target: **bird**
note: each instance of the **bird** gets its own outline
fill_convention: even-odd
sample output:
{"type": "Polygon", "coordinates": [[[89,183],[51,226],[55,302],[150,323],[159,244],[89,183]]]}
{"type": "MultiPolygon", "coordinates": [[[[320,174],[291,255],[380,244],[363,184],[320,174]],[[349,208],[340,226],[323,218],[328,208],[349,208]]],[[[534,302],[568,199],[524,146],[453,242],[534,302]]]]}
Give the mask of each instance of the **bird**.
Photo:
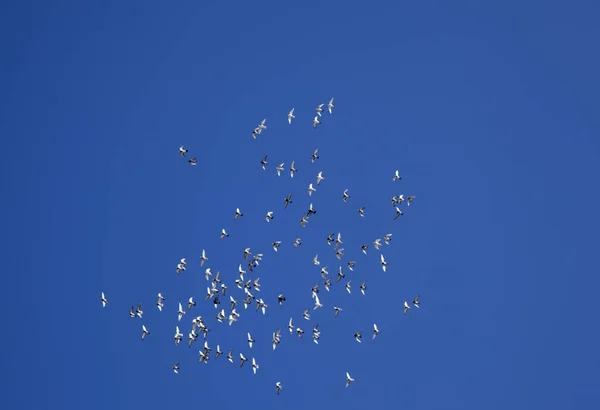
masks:
{"type": "Polygon", "coordinates": [[[306,216],[302,216],[300,220],[300,224],[302,227],[306,227],[306,225],[308,222],[308,217],[306,216]]]}
{"type": "Polygon", "coordinates": [[[407,206],[411,206],[410,205],[412,202],[416,197],[417,196],[409,196],[407,199],[407,206]]]}
{"type": "Polygon", "coordinates": [[[360,286],[360,290],[363,295],[365,295],[366,290],[367,288],[366,283],[366,279],[360,286]]]}
{"type": "Polygon", "coordinates": [[[269,213],[268,211],[265,217],[265,220],[268,222],[274,218],[273,213],[273,211],[269,211],[269,213]]]}
{"type": "Polygon", "coordinates": [[[310,316],[309,309],[306,309],[303,313],[302,315],[305,320],[310,320],[310,316]]]}
{"type": "Polygon", "coordinates": [[[402,179],[400,175],[399,174],[399,170],[396,170],[392,180],[392,182],[394,182],[398,180],[401,180],[402,179]]]}
{"type": "Polygon", "coordinates": [[[374,329],[372,337],[372,339],[376,339],[375,338],[380,331],[375,323],[374,326],[373,324],[374,329]]]}
{"type": "Polygon", "coordinates": [[[308,189],[308,195],[311,196],[312,196],[312,193],[316,191],[316,188],[314,188],[312,183],[310,183],[308,189]]]}
{"type": "Polygon", "coordinates": [[[259,366],[256,361],[255,358],[252,358],[252,365],[253,373],[256,374],[258,369],[259,369],[259,366]]]}
{"type": "Polygon", "coordinates": [[[265,125],[266,121],[266,119],[263,119],[259,125],[258,127],[261,131],[267,129],[267,126],[265,125]]]}
{"type": "Polygon", "coordinates": [[[302,245],[302,243],[301,238],[296,238],[293,244],[296,247],[298,247],[302,245]]]}
{"type": "Polygon", "coordinates": [[[151,334],[150,333],[145,326],[146,325],[142,325],[142,333],[141,340],[143,341],[147,335],[151,334]]]}
{"type": "Polygon", "coordinates": [[[317,116],[315,116],[313,120],[313,126],[316,130],[317,126],[318,125],[322,123],[319,121],[319,117],[317,116]]]}
{"type": "Polygon", "coordinates": [[[101,295],[101,300],[103,308],[108,304],[108,300],[105,296],[104,292],[102,292],[101,295]]]}
{"type": "Polygon", "coordinates": [[[293,203],[292,199],[292,193],[288,194],[284,201],[284,210],[289,204],[293,203]]]}
{"type": "Polygon", "coordinates": [[[242,353],[240,353],[240,367],[244,366],[243,365],[248,359],[244,357],[242,353]]]}
{"type": "Polygon", "coordinates": [[[312,215],[315,215],[317,212],[314,208],[312,203],[309,204],[309,210],[308,208],[306,216],[308,217],[312,215]]]}
{"type": "Polygon", "coordinates": [[[313,310],[316,310],[318,308],[323,307],[323,306],[320,302],[318,295],[314,294],[315,302],[315,304],[313,310]]]}
{"type": "Polygon", "coordinates": [[[384,239],[383,237],[384,242],[386,245],[390,245],[392,235],[390,232],[389,234],[385,234],[384,239]]]}
{"type": "Polygon", "coordinates": [[[223,238],[231,236],[226,232],[227,231],[223,228],[221,232],[220,239],[224,239],[223,238]]]}
{"type": "Polygon", "coordinates": [[[279,176],[280,176],[282,171],[284,170],[284,163],[279,164],[276,168],[277,174],[279,176]]]}
{"type": "Polygon", "coordinates": [[[317,266],[320,265],[320,261],[318,259],[318,254],[316,254],[313,259],[313,264],[317,266]]]}
{"type": "Polygon", "coordinates": [[[240,217],[244,215],[243,214],[238,207],[237,209],[236,207],[236,212],[234,216],[234,220],[236,220],[240,217]]]}
{"type": "Polygon", "coordinates": [[[281,241],[274,241],[272,245],[275,252],[277,252],[279,247],[280,247],[281,243],[281,241]]]}
{"type": "Polygon", "coordinates": [[[379,238],[374,241],[373,245],[375,249],[379,250],[379,248],[382,244],[381,243],[381,238],[380,240],[379,238]]]}
{"type": "Polygon", "coordinates": [[[333,96],[327,105],[330,115],[332,113],[332,109],[336,107],[334,105],[333,103],[334,99],[333,96]]]}
{"type": "Polygon", "coordinates": [[[356,263],[355,261],[349,261],[347,264],[348,267],[352,272],[354,268],[355,267],[356,263]]]}
{"type": "Polygon", "coordinates": [[[367,254],[368,245],[367,244],[363,244],[362,246],[361,244],[361,250],[366,256],[367,254]]]}
{"type": "Polygon", "coordinates": [[[280,306],[284,306],[283,305],[286,300],[286,298],[283,294],[279,294],[277,300],[278,298],[278,303],[280,306]]]}
{"type": "Polygon", "coordinates": [[[220,345],[217,344],[217,349],[215,353],[215,358],[218,358],[222,353],[223,355],[223,353],[220,348],[220,345]]]}
{"type": "Polygon", "coordinates": [[[290,334],[292,334],[294,330],[294,327],[292,321],[293,323],[293,319],[291,317],[289,320],[288,327],[290,334]]]}
{"type": "Polygon", "coordinates": [[[386,272],[387,262],[386,262],[384,257],[382,253],[380,256],[381,260],[382,269],[385,273],[386,272]]]}
{"type": "Polygon", "coordinates": [[[322,174],[324,173],[321,171],[320,171],[317,176],[317,185],[320,185],[321,181],[325,179],[322,174]]]}
{"type": "Polygon", "coordinates": [[[281,382],[277,381],[279,382],[276,382],[276,394],[279,395],[281,390],[282,390],[282,386],[281,382]]]}
{"type": "Polygon", "coordinates": [[[365,207],[361,207],[360,209],[359,207],[358,214],[362,217],[364,217],[365,213],[365,207]]]}
{"type": "Polygon", "coordinates": [[[227,355],[227,358],[232,364],[234,359],[233,353],[233,351],[231,348],[227,355]]]}
{"type": "Polygon", "coordinates": [[[186,312],[183,310],[182,305],[183,304],[179,303],[178,316],[178,321],[180,321],[184,314],[185,316],[186,312]]]}
{"type": "Polygon", "coordinates": [[[347,371],[346,374],[346,378],[347,376],[346,384],[346,386],[347,388],[350,384],[351,383],[355,381],[350,375],[347,371]]]}
{"type": "Polygon", "coordinates": [[[294,108],[292,108],[287,115],[288,123],[291,124],[292,120],[293,119],[295,118],[294,113],[294,108]]]}
{"type": "Polygon", "coordinates": [[[248,256],[252,254],[251,252],[251,248],[246,248],[243,253],[244,260],[245,258],[246,260],[248,256]]]}
{"type": "Polygon", "coordinates": [[[343,192],[343,196],[342,198],[344,203],[347,203],[347,200],[351,197],[348,193],[348,189],[345,189],[343,192]]]}
{"type": "Polygon", "coordinates": [[[331,290],[329,288],[331,285],[331,278],[329,278],[324,282],[324,286],[327,291],[331,290]]]}
{"type": "Polygon", "coordinates": [[[355,340],[359,343],[362,343],[361,338],[362,340],[362,331],[359,331],[354,334],[354,336],[355,340]]]}
{"type": "Polygon", "coordinates": [[[328,266],[323,266],[321,269],[321,276],[324,280],[325,279],[327,274],[328,274],[327,267],[328,266]]]}
{"type": "Polygon", "coordinates": [[[208,258],[206,257],[206,253],[204,249],[202,251],[201,261],[200,266],[202,267],[207,260],[208,262],[208,258]]]}
{"type": "Polygon", "coordinates": [[[407,301],[404,302],[404,307],[403,314],[406,315],[407,311],[411,309],[411,307],[409,306],[407,301]]]}
{"type": "Polygon", "coordinates": [[[252,337],[250,333],[247,333],[247,335],[248,341],[247,339],[250,348],[252,348],[255,341],[252,337]]]}
{"type": "Polygon", "coordinates": [[[196,302],[193,299],[193,297],[190,297],[188,301],[188,310],[191,310],[192,307],[196,306],[196,302]]]}
{"type": "Polygon", "coordinates": [[[345,288],[350,295],[351,293],[351,280],[346,283],[345,288]]]}
{"type": "Polygon", "coordinates": [[[267,156],[266,154],[262,159],[261,162],[261,166],[264,171],[266,171],[266,165],[268,165],[267,156]]]}
{"type": "Polygon", "coordinates": [[[180,145],[179,152],[182,157],[185,157],[187,152],[188,152],[188,150],[184,148],[183,144],[181,147],[180,145]]]}
{"type": "Polygon", "coordinates": [[[318,149],[318,148],[316,148],[313,153],[311,157],[311,163],[314,163],[318,158],[319,160],[318,149]]]}
{"type": "Polygon", "coordinates": [[[172,368],[174,373],[177,374],[178,374],[180,366],[178,361],[177,363],[173,364],[172,368]]]}
{"type": "Polygon", "coordinates": [[[418,294],[413,300],[413,302],[412,302],[415,307],[418,308],[420,307],[420,303],[419,299],[420,297],[418,294]]]}
{"type": "Polygon", "coordinates": [[[142,304],[138,304],[136,311],[136,315],[140,318],[144,317],[143,316],[142,304]]]}
{"type": "Polygon", "coordinates": [[[293,178],[295,173],[299,171],[295,168],[295,161],[292,161],[292,163],[290,167],[290,177],[293,178]]]}
{"type": "Polygon", "coordinates": [[[320,115],[321,117],[322,111],[323,113],[323,108],[324,104],[320,104],[316,107],[316,111],[319,117],[320,115]]]}
{"type": "Polygon", "coordinates": [[[395,221],[398,217],[403,215],[403,213],[397,206],[395,207],[396,213],[394,217],[394,219],[395,221]]]}
{"type": "Polygon", "coordinates": [[[193,166],[197,165],[197,161],[196,157],[194,157],[190,159],[189,158],[188,163],[193,166]]]}
{"type": "Polygon", "coordinates": [[[342,310],[343,309],[336,306],[334,306],[334,316],[336,319],[338,315],[342,310]]]}

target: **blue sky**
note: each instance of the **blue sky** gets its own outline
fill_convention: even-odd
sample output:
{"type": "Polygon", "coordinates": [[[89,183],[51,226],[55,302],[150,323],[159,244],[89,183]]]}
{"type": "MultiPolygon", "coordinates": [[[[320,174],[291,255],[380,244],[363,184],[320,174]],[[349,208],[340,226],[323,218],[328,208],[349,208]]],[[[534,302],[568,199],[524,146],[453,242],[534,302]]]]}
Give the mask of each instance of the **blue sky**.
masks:
{"type": "Polygon", "coordinates": [[[147,408],[194,405],[232,409],[252,403],[259,408],[305,409],[317,403],[323,408],[518,409],[592,409],[600,404],[598,305],[598,185],[600,149],[598,107],[600,60],[594,50],[600,37],[597,2],[517,1],[419,1],[383,2],[331,1],[307,5],[273,1],[214,3],[145,1],[59,2],[22,1],[0,6],[1,75],[0,124],[3,185],[2,218],[3,359],[5,373],[0,399],[10,409],[53,408],[62,409],[147,408]],[[245,247],[266,255],[253,277],[260,277],[267,316],[247,310],[233,327],[215,323],[215,309],[204,300],[206,284],[198,262],[202,248],[208,250],[211,270],[219,270],[240,303],[243,295],[232,284],[245,247]],[[174,347],[177,303],[195,295],[199,303],[180,324],[186,336],[191,317],[202,314],[210,328],[209,342],[259,360],[258,375],[218,358],[206,365],[197,363],[199,345],[174,347]],[[310,289],[321,277],[310,261],[315,254],[334,272],[339,264],[324,239],[330,231],[344,234],[346,260],[357,260],[351,296],[339,285],[321,297],[325,307],[304,324],[301,312],[312,305],[310,289]],[[383,248],[390,270],[381,272],[377,252],[361,255],[359,245],[393,232],[392,244],[383,248]],[[287,335],[286,323],[290,315],[308,331],[318,322],[323,333],[319,345],[287,335]],[[390,197],[397,194],[418,196],[402,218],[394,222],[390,197]],[[336,108],[315,131],[311,123],[316,105],[335,97],[336,108]],[[297,178],[277,177],[273,165],[296,160],[297,178]],[[318,212],[304,229],[297,223],[311,200],[318,212]],[[402,302],[421,294],[421,308],[402,315],[402,302]],[[310,199],[305,191],[320,170],[327,178],[310,199]],[[285,333],[278,350],[271,352],[270,334],[279,327],[285,333]],[[177,153],[182,143],[199,161],[192,168],[177,153]],[[130,305],[144,304],[144,320],[128,318],[130,305]],[[250,132],[265,117],[268,128],[255,142],[250,132]],[[178,277],[173,270],[181,257],[188,258],[188,270],[178,277]],[[157,291],[168,297],[162,314],[155,307],[157,291]],[[373,321],[383,330],[376,340],[369,339],[373,321]],[[283,211],[283,198],[292,191],[295,203],[283,211]],[[247,330],[258,340],[251,351],[245,342],[247,330]],[[153,332],[143,343],[140,338],[142,322],[153,332]],[[368,279],[367,296],[358,295],[358,283],[368,279]],[[297,120],[288,126],[285,115],[294,106],[297,120]],[[260,170],[260,158],[268,153],[269,172],[260,170]],[[111,299],[107,309],[100,308],[101,290],[111,299]],[[275,302],[280,291],[289,299],[282,309],[275,302]],[[360,346],[351,335],[364,329],[365,340],[360,346]],[[275,220],[267,225],[263,218],[268,209],[275,211],[275,220]],[[310,154],[318,146],[321,159],[311,165],[310,154]],[[276,255],[269,245],[276,239],[284,242],[276,255]],[[340,198],[345,187],[353,197],[344,205],[340,198]],[[357,380],[345,390],[346,370],[357,380]],[[175,360],[182,363],[179,376],[170,371],[175,360]],[[230,231],[230,239],[219,241],[221,227],[230,231]],[[402,182],[390,181],[395,169],[401,170],[402,182]],[[334,321],[332,304],[345,309],[334,321]],[[299,235],[305,243],[297,250],[291,243],[299,235]],[[274,390],[276,380],[285,386],[279,397],[274,390]],[[236,206],[246,215],[233,221],[236,206]],[[356,213],[365,205],[365,219],[356,213]]]}

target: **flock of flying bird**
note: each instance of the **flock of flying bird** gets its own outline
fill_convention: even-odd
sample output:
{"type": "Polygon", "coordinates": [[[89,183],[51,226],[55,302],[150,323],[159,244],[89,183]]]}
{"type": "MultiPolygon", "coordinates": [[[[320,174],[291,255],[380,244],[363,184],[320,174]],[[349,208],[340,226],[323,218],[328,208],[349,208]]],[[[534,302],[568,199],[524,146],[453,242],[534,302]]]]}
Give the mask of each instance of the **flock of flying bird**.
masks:
{"type": "MultiPolygon", "coordinates": [[[[235,310],[239,302],[229,294],[229,315],[223,308],[219,309],[221,302],[221,297],[225,298],[229,287],[222,281],[220,272],[213,273],[209,267],[204,272],[205,280],[210,281],[205,298],[211,300],[217,312],[216,318],[219,323],[227,322],[230,326],[239,320],[241,314],[235,310]]],[[[252,303],[256,303],[256,311],[266,315],[267,302],[254,294],[260,290],[259,278],[244,280],[246,272],[240,263],[238,269],[239,278],[235,278],[235,286],[244,292],[243,306],[246,310],[252,303]]],[[[188,335],[189,348],[197,341],[199,334],[203,334],[204,344],[199,353],[199,362],[208,363],[212,349],[209,345],[207,336],[210,331],[201,315],[192,319],[190,331],[188,335]]],[[[328,245],[333,247],[337,260],[343,259],[344,251],[341,233],[331,233],[326,238],[328,245]]],[[[252,255],[251,248],[245,248],[243,254],[244,259],[248,261],[246,269],[252,273],[257,268],[264,255],[260,253],[252,255]]],[[[405,202],[408,207],[416,197],[414,196],[394,195],[391,200],[396,212],[394,218],[404,215],[400,207],[405,202]]],[[[178,323],[197,304],[193,297],[189,297],[186,310],[180,301],[178,304],[178,323]]],[[[320,272],[325,290],[329,292],[332,281],[326,266],[322,266],[320,272]]],[[[313,310],[324,307],[319,298],[319,282],[310,290],[314,301],[313,310]]],[[[297,337],[302,338],[305,330],[293,323],[293,318],[290,318],[287,326],[290,334],[296,333],[297,337]]],[[[378,238],[372,244],[377,251],[383,244],[390,245],[392,234],[385,234],[382,239],[378,238]]],[[[142,303],[136,307],[131,306],[129,313],[131,318],[143,318],[142,303]]],[[[305,227],[310,217],[316,213],[311,202],[307,212],[300,220],[301,227],[305,227]]],[[[325,104],[321,104],[316,107],[316,115],[313,120],[313,127],[318,128],[325,104]]],[[[265,118],[253,131],[252,136],[255,140],[267,128],[265,118]]],[[[272,349],[274,350],[281,341],[281,328],[272,333],[272,349]]],[[[187,270],[187,260],[183,257],[177,265],[175,271],[177,275],[187,270]]],[[[173,338],[175,345],[179,345],[184,336],[177,324],[173,338]]],[[[312,339],[315,344],[319,343],[321,333],[316,323],[312,330],[312,339]]],[[[166,298],[158,292],[156,305],[158,310],[162,312],[166,298]]],[[[344,268],[340,265],[336,279],[336,284],[345,278],[344,268]]],[[[204,248],[200,257],[200,268],[209,260],[204,248]]],[[[381,252],[380,260],[382,271],[386,272],[388,263],[381,252]]],[[[249,360],[240,351],[239,356],[239,364],[241,368],[249,360]]],[[[251,357],[252,370],[255,375],[259,368],[256,358],[251,357]]],[[[142,324],[141,341],[152,333],[142,324]]],[[[291,192],[284,200],[284,209],[293,203],[291,192]]],[[[282,307],[286,301],[285,294],[278,294],[277,303],[282,307]]],[[[292,179],[297,171],[293,160],[288,171],[292,179]]],[[[232,348],[226,355],[227,360],[234,364],[235,358],[232,348]]],[[[287,116],[289,125],[296,118],[292,107],[287,116]]],[[[381,332],[377,324],[373,324],[372,340],[381,332]]],[[[255,341],[251,334],[247,332],[247,342],[251,350],[255,341]]],[[[366,280],[360,284],[359,289],[362,295],[366,294],[367,287],[366,280]]],[[[354,332],[355,342],[362,343],[362,331],[354,332]]],[[[218,343],[214,355],[215,360],[224,353],[218,343]]],[[[412,308],[408,301],[404,301],[403,308],[404,316],[412,308]]],[[[302,319],[311,320],[310,309],[305,309],[302,314],[302,319]]],[[[274,219],[274,211],[268,211],[265,216],[266,223],[274,219]]],[[[317,187],[325,178],[322,171],[317,174],[316,181],[317,187]]],[[[342,199],[345,204],[351,196],[346,188],[342,194],[342,199]]],[[[333,314],[336,319],[343,309],[333,305],[333,314]]],[[[268,162],[266,154],[261,161],[261,168],[266,171],[268,162]]],[[[346,388],[355,380],[346,371],[346,388]]],[[[101,297],[102,306],[106,307],[109,301],[103,291],[101,297]]],[[[316,148],[311,157],[311,164],[320,158],[316,148]]],[[[355,269],[356,261],[349,261],[346,266],[351,272],[355,269]]],[[[284,162],[275,167],[279,177],[284,169],[284,162]]],[[[418,294],[412,301],[412,306],[419,308],[420,303],[418,294]]],[[[278,396],[283,387],[278,380],[274,386],[278,396]]],[[[181,363],[177,362],[172,367],[173,373],[179,373],[181,363]]],[[[308,187],[308,195],[312,196],[316,189],[311,182],[308,187]]],[[[276,253],[282,241],[274,241],[271,246],[276,253]]],[[[181,157],[186,158],[188,150],[181,146],[179,152],[181,157]]],[[[330,115],[335,107],[332,98],[327,105],[330,115]]],[[[392,182],[402,180],[397,169],[392,178],[392,182]]],[[[347,292],[351,294],[351,280],[347,280],[344,286],[347,292]]],[[[318,253],[312,260],[313,265],[321,266],[318,253]]],[[[240,209],[236,208],[234,220],[244,216],[240,209]]],[[[229,233],[223,228],[219,239],[229,238],[229,233]]],[[[299,236],[292,244],[296,247],[302,246],[302,240],[299,236]]],[[[361,250],[366,256],[369,245],[363,243],[361,250]]],[[[365,207],[360,207],[358,213],[362,218],[365,214],[365,207]]],[[[194,157],[187,160],[192,165],[197,165],[197,159],[194,157]]]]}

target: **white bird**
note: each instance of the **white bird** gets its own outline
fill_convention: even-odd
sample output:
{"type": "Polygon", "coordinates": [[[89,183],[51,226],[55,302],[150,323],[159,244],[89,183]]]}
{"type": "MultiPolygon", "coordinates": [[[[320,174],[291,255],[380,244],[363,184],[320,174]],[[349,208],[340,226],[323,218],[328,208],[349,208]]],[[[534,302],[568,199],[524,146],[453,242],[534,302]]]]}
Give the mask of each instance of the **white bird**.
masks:
{"type": "Polygon", "coordinates": [[[363,244],[362,246],[361,244],[361,249],[364,254],[367,255],[368,244],[367,246],[367,244],[363,244]]]}
{"type": "Polygon", "coordinates": [[[266,121],[266,119],[263,119],[259,125],[258,127],[261,131],[262,133],[262,130],[267,129],[267,126],[265,125],[266,121]]]}
{"type": "Polygon", "coordinates": [[[334,306],[334,316],[336,319],[338,315],[342,310],[343,309],[336,306],[334,306]]]}
{"type": "Polygon", "coordinates": [[[318,259],[318,253],[313,259],[313,264],[316,265],[320,265],[320,261],[318,259]]]}
{"type": "Polygon", "coordinates": [[[138,304],[137,310],[136,311],[136,315],[140,318],[144,317],[143,316],[142,304],[138,304]]]}
{"type": "Polygon", "coordinates": [[[346,283],[345,288],[350,295],[351,293],[351,280],[346,283]]]}
{"type": "Polygon", "coordinates": [[[188,151],[189,150],[185,149],[183,145],[181,147],[180,145],[179,151],[181,156],[184,157],[185,157],[185,156],[188,151]]]}
{"type": "Polygon", "coordinates": [[[266,154],[262,159],[261,162],[261,166],[264,171],[266,171],[266,165],[268,165],[267,156],[266,154]]]}
{"type": "Polygon", "coordinates": [[[399,170],[396,170],[392,180],[394,182],[398,180],[401,180],[402,179],[400,175],[399,174],[399,170]]]}
{"type": "Polygon", "coordinates": [[[303,313],[303,315],[302,313],[304,319],[306,320],[310,320],[310,316],[309,309],[306,309],[303,313]]]}
{"type": "Polygon", "coordinates": [[[361,217],[364,217],[365,213],[365,207],[360,207],[362,208],[359,208],[358,212],[361,217]]]}
{"type": "Polygon", "coordinates": [[[313,310],[317,310],[315,309],[319,308],[324,306],[321,304],[317,294],[315,293],[313,293],[315,300],[315,304],[313,310]]]}
{"type": "Polygon", "coordinates": [[[413,300],[413,302],[412,302],[415,307],[418,308],[420,307],[420,303],[419,299],[420,297],[418,294],[413,300]]]}
{"type": "Polygon", "coordinates": [[[327,274],[328,274],[327,267],[328,266],[325,266],[321,268],[321,276],[324,280],[325,279],[327,274]]]}
{"type": "Polygon", "coordinates": [[[101,298],[102,306],[105,307],[107,305],[108,301],[108,300],[105,296],[104,292],[101,293],[101,298]]]}
{"type": "Polygon", "coordinates": [[[332,97],[327,106],[330,114],[332,113],[332,109],[335,108],[334,103],[333,105],[334,98],[332,97]]]}
{"type": "Polygon", "coordinates": [[[404,315],[408,312],[407,311],[411,309],[411,308],[408,304],[406,300],[404,303],[404,308],[403,313],[404,315]]]}
{"type": "Polygon", "coordinates": [[[241,265],[240,263],[238,269],[238,273],[240,276],[241,280],[244,280],[244,276],[243,275],[247,272],[243,270],[241,265]]]}
{"type": "Polygon", "coordinates": [[[256,361],[255,358],[252,358],[252,365],[253,373],[256,374],[256,373],[259,368],[259,366],[256,361]]]}
{"type": "Polygon", "coordinates": [[[196,157],[194,157],[188,160],[188,162],[193,166],[197,165],[197,161],[196,157]]]}
{"type": "Polygon", "coordinates": [[[320,115],[321,117],[322,111],[323,113],[323,108],[324,104],[321,104],[316,107],[316,111],[319,117],[320,115]]]}
{"type": "Polygon", "coordinates": [[[377,326],[378,325],[374,324],[374,329],[372,339],[374,339],[380,331],[377,326]]]}
{"type": "Polygon", "coordinates": [[[268,222],[274,218],[273,213],[273,211],[269,211],[269,213],[268,211],[265,217],[265,220],[268,222]]]}
{"type": "Polygon", "coordinates": [[[348,193],[348,189],[345,189],[343,193],[343,197],[342,198],[345,204],[346,202],[347,204],[347,199],[348,199],[351,197],[348,193]]]}
{"type": "Polygon", "coordinates": [[[281,390],[282,390],[282,386],[280,381],[276,382],[276,394],[279,395],[281,390]]]}
{"type": "Polygon", "coordinates": [[[225,237],[229,237],[229,235],[224,228],[223,228],[221,232],[220,239],[223,239],[225,237]]]}
{"type": "Polygon", "coordinates": [[[188,309],[189,311],[192,307],[196,306],[196,303],[193,299],[193,297],[190,297],[188,301],[188,309]]]}
{"type": "Polygon", "coordinates": [[[275,252],[277,252],[279,247],[280,247],[281,243],[281,241],[276,241],[272,243],[273,247],[273,248],[275,252]]]}
{"type": "Polygon", "coordinates": [[[227,356],[228,362],[229,360],[232,364],[234,360],[233,353],[232,349],[230,349],[230,351],[229,351],[227,356]]]}
{"type": "Polygon", "coordinates": [[[250,348],[252,348],[255,341],[252,337],[250,333],[247,333],[248,343],[250,348]]]}
{"type": "Polygon", "coordinates": [[[385,272],[386,272],[386,269],[387,263],[384,258],[383,254],[380,255],[381,259],[382,270],[385,272]]]}
{"type": "Polygon", "coordinates": [[[316,130],[317,126],[318,125],[322,123],[320,122],[318,116],[315,116],[315,117],[313,121],[313,125],[316,130]]]}
{"type": "Polygon", "coordinates": [[[375,249],[379,250],[380,246],[382,245],[381,242],[381,238],[380,240],[379,238],[374,241],[373,245],[375,249]]]}
{"type": "Polygon", "coordinates": [[[311,163],[314,163],[318,158],[319,160],[318,149],[318,148],[316,148],[313,153],[311,157],[311,163]]]}
{"type": "Polygon", "coordinates": [[[347,371],[346,373],[346,377],[347,377],[346,383],[346,387],[348,387],[352,381],[353,383],[354,381],[354,380],[347,371]]]}
{"type": "Polygon", "coordinates": [[[178,346],[180,341],[182,340],[183,335],[180,331],[178,326],[176,326],[176,332],[174,336],[175,345],[178,346]]]}
{"type": "Polygon", "coordinates": [[[292,319],[291,317],[288,324],[288,328],[291,335],[292,334],[294,329],[293,322],[292,324],[292,319]]]}
{"type": "Polygon", "coordinates": [[[186,312],[182,309],[182,305],[180,302],[179,304],[178,317],[178,321],[180,321],[184,314],[185,316],[186,312]]]}
{"type": "Polygon", "coordinates": [[[177,374],[178,374],[180,366],[179,368],[179,362],[178,362],[176,363],[172,366],[172,368],[174,373],[177,374]]]}
{"type": "Polygon", "coordinates": [[[392,234],[390,233],[388,234],[386,234],[383,239],[385,244],[388,245],[390,245],[390,241],[392,240],[392,234]]]}
{"type": "Polygon", "coordinates": [[[319,185],[321,181],[325,179],[322,174],[324,173],[321,171],[320,171],[317,176],[317,185],[319,185]]]}
{"type": "Polygon", "coordinates": [[[289,112],[287,116],[288,122],[290,125],[292,121],[292,119],[296,118],[295,117],[293,113],[294,113],[294,108],[292,108],[289,112]]]}
{"type": "Polygon", "coordinates": [[[360,290],[364,297],[367,288],[366,283],[366,279],[360,286],[360,290]]]}
{"type": "Polygon", "coordinates": [[[142,329],[143,333],[142,332],[141,340],[144,340],[147,334],[148,336],[150,333],[145,326],[146,325],[142,325],[142,329]]]}
{"type": "Polygon", "coordinates": [[[244,357],[242,353],[240,353],[240,367],[244,366],[243,365],[247,360],[248,359],[244,357]]]}
{"type": "Polygon", "coordinates": [[[311,196],[313,195],[311,194],[317,190],[314,188],[312,183],[310,183],[308,189],[308,195],[311,196]]]}
{"type": "Polygon", "coordinates": [[[210,269],[211,268],[207,268],[205,271],[205,277],[207,281],[211,275],[212,277],[212,273],[210,269]]]}
{"type": "Polygon", "coordinates": [[[295,173],[297,172],[297,169],[295,167],[295,161],[292,161],[292,163],[290,169],[290,177],[293,178],[295,173]]]}
{"type": "Polygon", "coordinates": [[[203,265],[208,259],[206,256],[206,253],[204,249],[202,250],[201,263],[201,268],[203,265]]]}
{"type": "Polygon", "coordinates": [[[398,217],[403,215],[403,213],[396,205],[395,210],[396,208],[396,213],[394,217],[394,219],[395,221],[398,217]]]}
{"type": "Polygon", "coordinates": [[[417,196],[409,196],[407,199],[407,206],[411,206],[410,205],[412,202],[416,197],[417,196]]]}
{"type": "Polygon", "coordinates": [[[234,220],[236,220],[240,217],[244,215],[243,214],[238,207],[237,209],[236,207],[236,212],[234,216],[234,220]]]}
{"type": "Polygon", "coordinates": [[[276,168],[277,174],[279,176],[280,176],[282,171],[284,171],[284,163],[279,164],[276,168]]]}

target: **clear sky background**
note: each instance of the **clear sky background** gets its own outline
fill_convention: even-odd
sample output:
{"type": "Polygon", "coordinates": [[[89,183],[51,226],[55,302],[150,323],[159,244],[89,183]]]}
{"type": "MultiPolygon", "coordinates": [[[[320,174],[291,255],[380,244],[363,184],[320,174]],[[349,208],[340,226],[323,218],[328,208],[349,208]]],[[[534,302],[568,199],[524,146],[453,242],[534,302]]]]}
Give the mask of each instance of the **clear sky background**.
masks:
{"type": "Polygon", "coordinates": [[[253,408],[428,409],[599,409],[600,402],[598,219],[600,152],[598,25],[600,4],[594,1],[326,1],[315,4],[275,1],[232,2],[82,1],[7,1],[0,6],[0,118],[2,194],[2,385],[0,399],[3,409],[155,409],[190,406],[225,409],[253,408]],[[192,317],[202,315],[210,328],[209,344],[258,358],[259,373],[220,358],[201,365],[197,361],[200,344],[173,346],[177,304],[192,296],[199,304],[179,323],[186,338],[192,317]],[[338,284],[328,293],[321,289],[322,308],[307,323],[300,316],[311,305],[310,288],[321,278],[311,259],[316,254],[334,273],[339,263],[324,240],[329,232],[342,232],[347,260],[357,260],[351,296],[338,284]],[[198,264],[202,248],[240,303],[241,320],[232,327],[215,322],[216,309],[204,299],[207,283],[198,264]],[[241,308],[242,292],[233,286],[245,246],[265,255],[255,274],[263,285],[260,294],[269,305],[266,316],[241,308]],[[381,272],[378,252],[360,253],[360,245],[393,232],[392,244],[381,249],[389,262],[388,273],[381,272]],[[316,106],[334,97],[336,107],[317,130],[311,128],[316,106]],[[390,197],[399,194],[418,196],[396,222],[390,197]],[[275,164],[297,162],[297,177],[275,176],[275,164]],[[308,332],[303,340],[288,335],[286,325],[290,316],[308,332]],[[402,316],[402,303],[420,293],[422,307],[402,316]],[[297,223],[311,201],[318,212],[304,229],[297,223]],[[311,199],[305,190],[321,170],[326,178],[311,199]],[[177,152],[182,143],[199,162],[192,168],[177,152]],[[144,304],[144,320],[128,318],[130,305],[144,304]],[[255,141],[252,129],[265,117],[269,128],[255,141]],[[310,340],[311,327],[318,322],[323,335],[318,346],[310,340]],[[283,343],[272,352],[271,333],[281,327],[283,343]],[[174,268],[181,257],[188,258],[188,271],[177,277],[174,268]],[[158,291],[167,297],[162,314],[155,307],[158,291]],[[292,191],[295,202],[284,211],[283,198],[292,191]],[[370,338],[373,321],[383,330],[376,340],[370,338]],[[247,330],[257,339],[253,350],[245,343],[247,330]],[[280,309],[275,299],[283,291],[289,302],[280,309]],[[294,106],[297,119],[289,126],[285,115],[294,106]],[[260,158],[268,153],[269,171],[261,171],[260,158]],[[360,346],[352,337],[357,329],[366,333],[360,346]],[[321,159],[311,165],[310,154],[318,146],[321,159]],[[269,245],[276,239],[284,242],[276,255],[269,245]],[[367,279],[367,296],[359,295],[358,284],[367,279]],[[345,205],[340,198],[345,187],[353,197],[345,205]],[[111,300],[106,310],[100,304],[101,291],[111,300]],[[152,333],[140,342],[142,322],[152,333]],[[220,228],[226,228],[232,237],[219,241],[220,228]],[[357,380],[345,389],[346,370],[357,380]],[[263,221],[268,210],[276,212],[273,223],[263,221]],[[403,179],[392,184],[394,169],[399,169],[403,179]],[[244,217],[234,222],[235,207],[241,207],[244,217]],[[275,381],[284,383],[280,397],[275,395],[275,381]],[[333,304],[345,309],[334,321],[333,304]],[[175,361],[181,362],[180,375],[170,371],[175,361]],[[291,246],[297,236],[304,240],[301,249],[291,246]],[[365,219],[356,213],[365,205],[365,219]]]}

